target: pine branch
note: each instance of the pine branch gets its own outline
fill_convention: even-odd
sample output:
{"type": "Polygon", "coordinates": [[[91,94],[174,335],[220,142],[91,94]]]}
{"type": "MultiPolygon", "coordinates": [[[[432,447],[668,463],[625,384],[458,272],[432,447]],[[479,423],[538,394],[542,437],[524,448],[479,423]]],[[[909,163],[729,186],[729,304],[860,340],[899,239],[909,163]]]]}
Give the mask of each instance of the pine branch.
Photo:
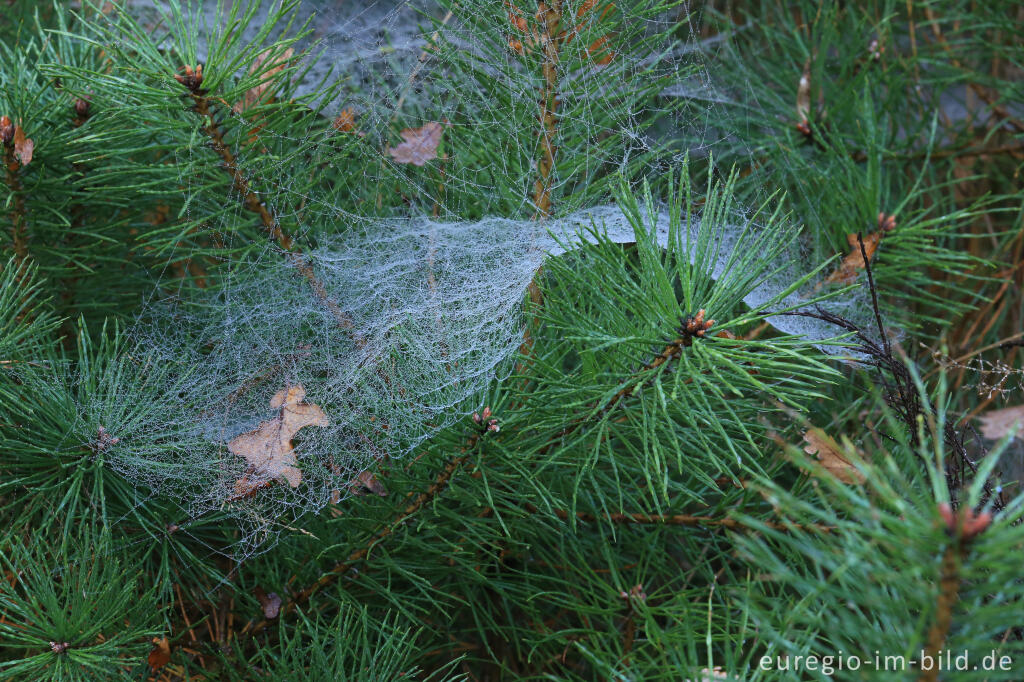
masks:
{"type": "MultiPolygon", "coordinates": [[[[751,526],[739,520],[726,517],[721,518],[681,514],[669,515],[638,513],[614,513],[597,515],[585,512],[578,512],[574,514],[562,509],[551,509],[552,513],[560,519],[569,521],[572,517],[585,522],[608,522],[627,525],[668,525],[694,527],[719,527],[731,530],[749,530],[751,526]]],[[[824,533],[835,532],[835,527],[817,524],[809,525],[789,524],[759,520],[757,523],[771,530],[788,531],[810,530],[824,533]]],[[[544,513],[533,504],[528,503],[523,506],[532,513],[544,513]]]]}
{"type": "MultiPolygon", "coordinates": [[[[962,564],[968,557],[972,541],[987,528],[993,518],[989,512],[975,513],[972,509],[962,508],[955,514],[948,504],[940,504],[939,509],[952,540],[947,545],[942,557],[938,596],[934,617],[928,633],[925,652],[933,660],[939,659],[940,653],[944,647],[952,625],[953,612],[959,600],[960,587],[962,582],[961,571],[962,564]]],[[[940,666],[934,665],[919,676],[920,682],[937,682],[940,666]]]]}
{"type": "Polygon", "coordinates": [[[534,202],[536,209],[535,219],[550,216],[552,207],[551,192],[552,173],[555,167],[555,140],[557,132],[558,83],[559,51],[561,39],[560,30],[562,19],[562,0],[550,0],[550,5],[543,2],[538,3],[537,15],[540,20],[543,31],[540,37],[543,59],[542,71],[544,79],[544,85],[540,101],[541,155],[537,162],[538,177],[535,183],[534,202]]]}
{"type": "Polygon", "coordinates": [[[183,75],[175,73],[175,78],[187,89],[194,104],[192,110],[200,116],[204,122],[202,129],[210,140],[210,146],[222,160],[222,168],[231,178],[233,188],[239,193],[244,207],[258,216],[263,227],[286,253],[288,262],[305,278],[314,294],[331,312],[341,328],[350,331],[355,327],[352,320],[329,295],[324,284],[316,275],[309,261],[302,257],[302,251],[295,243],[293,237],[285,231],[273,211],[263,202],[245,177],[225,139],[224,133],[217,121],[212,107],[213,101],[202,87],[203,78],[202,65],[198,65],[195,69],[186,64],[183,75]]]}

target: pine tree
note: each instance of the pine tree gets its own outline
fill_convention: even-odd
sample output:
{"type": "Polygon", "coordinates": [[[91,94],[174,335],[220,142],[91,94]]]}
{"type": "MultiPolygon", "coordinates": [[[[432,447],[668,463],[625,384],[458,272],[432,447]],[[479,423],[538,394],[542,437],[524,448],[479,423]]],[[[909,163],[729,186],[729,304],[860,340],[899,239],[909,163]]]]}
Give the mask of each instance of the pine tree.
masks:
{"type": "Polygon", "coordinates": [[[1021,382],[1024,104],[1020,8],[1009,2],[687,4],[670,0],[438,0],[398,6],[386,27],[418,38],[411,48],[382,30],[372,51],[340,56],[331,39],[331,3],[294,0],[8,2],[0,15],[0,511],[0,679],[577,680],[1020,679],[1024,658],[1020,461],[1021,382]]]}

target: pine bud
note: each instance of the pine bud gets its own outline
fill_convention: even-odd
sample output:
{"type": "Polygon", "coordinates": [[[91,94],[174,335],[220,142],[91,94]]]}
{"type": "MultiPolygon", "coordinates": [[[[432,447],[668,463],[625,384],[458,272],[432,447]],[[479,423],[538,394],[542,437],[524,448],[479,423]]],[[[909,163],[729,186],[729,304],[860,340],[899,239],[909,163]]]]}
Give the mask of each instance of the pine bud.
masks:
{"type": "Polygon", "coordinates": [[[73,106],[76,115],[81,119],[88,117],[90,112],[91,103],[87,97],[83,97],[75,100],[73,106]]]}
{"type": "Polygon", "coordinates": [[[174,78],[180,83],[193,92],[197,92],[203,81],[203,65],[199,64],[194,68],[188,64],[183,67],[184,75],[178,74],[174,74],[174,78]]]}

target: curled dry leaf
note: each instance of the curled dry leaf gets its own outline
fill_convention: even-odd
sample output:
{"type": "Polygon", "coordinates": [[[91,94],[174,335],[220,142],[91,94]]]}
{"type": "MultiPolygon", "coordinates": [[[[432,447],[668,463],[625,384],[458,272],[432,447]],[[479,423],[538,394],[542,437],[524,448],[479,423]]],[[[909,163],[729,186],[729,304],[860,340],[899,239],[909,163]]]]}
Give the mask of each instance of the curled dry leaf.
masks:
{"type": "Polygon", "coordinates": [[[34,141],[26,137],[26,134],[21,126],[16,126],[14,130],[13,141],[15,154],[19,157],[22,166],[28,166],[32,161],[34,149],[34,141]]]}
{"type": "MultiPolygon", "coordinates": [[[[322,409],[314,404],[304,404],[305,390],[300,384],[283,389],[272,397],[270,407],[280,409],[277,417],[261,423],[255,430],[239,435],[228,443],[229,452],[246,459],[254,475],[259,479],[285,479],[293,489],[301,483],[301,470],[296,467],[297,461],[291,442],[296,433],[307,426],[326,426],[330,423],[322,409]]],[[[234,484],[237,495],[246,495],[261,485],[262,481],[250,479],[248,474],[234,484]]]]}
{"type": "Polygon", "coordinates": [[[255,587],[254,594],[260,602],[263,611],[264,617],[269,620],[278,617],[282,603],[282,599],[277,593],[273,592],[268,594],[260,587],[255,587]]]}
{"type": "Polygon", "coordinates": [[[408,128],[401,131],[401,136],[405,141],[393,148],[388,148],[388,153],[399,163],[407,163],[418,166],[424,166],[426,162],[437,158],[437,150],[440,143],[443,131],[443,125],[438,122],[429,122],[422,127],[413,129],[408,128]]]}
{"type": "Polygon", "coordinates": [[[161,668],[170,661],[171,652],[169,643],[166,637],[157,638],[155,637],[151,640],[154,646],[149,653],[147,658],[149,666],[154,670],[161,668]]]}
{"type": "Polygon", "coordinates": [[[999,440],[1011,434],[1017,438],[1024,438],[1024,405],[1010,407],[989,411],[980,415],[981,425],[981,433],[986,439],[999,440]]]}
{"type": "Polygon", "coordinates": [[[260,74],[260,83],[248,90],[245,94],[243,100],[236,103],[232,109],[237,113],[241,113],[250,108],[263,103],[265,97],[271,94],[275,77],[285,69],[294,53],[293,48],[288,48],[272,58],[273,48],[269,48],[255,58],[249,70],[250,75],[260,74]]]}
{"type": "Polygon", "coordinates": [[[860,483],[864,482],[864,476],[851,462],[840,446],[822,430],[817,428],[813,428],[805,432],[803,439],[807,444],[804,448],[804,452],[811,455],[815,455],[826,471],[843,483],[860,483]]]}

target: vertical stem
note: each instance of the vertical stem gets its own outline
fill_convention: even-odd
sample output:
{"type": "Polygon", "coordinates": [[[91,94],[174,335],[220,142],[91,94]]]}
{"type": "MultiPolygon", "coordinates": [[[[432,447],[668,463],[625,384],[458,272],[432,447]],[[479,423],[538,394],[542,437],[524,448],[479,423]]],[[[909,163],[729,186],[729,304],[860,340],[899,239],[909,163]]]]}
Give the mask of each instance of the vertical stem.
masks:
{"type": "MultiPolygon", "coordinates": [[[[940,582],[940,590],[937,602],[935,619],[929,630],[925,653],[935,661],[944,647],[952,622],[952,611],[958,599],[961,580],[959,572],[961,560],[965,552],[964,540],[958,537],[948,545],[943,555],[940,582]]],[[[939,665],[933,665],[929,670],[923,671],[919,678],[919,682],[937,682],[939,665]]]]}
{"type": "Polygon", "coordinates": [[[540,102],[540,121],[542,140],[540,157],[537,162],[538,177],[534,189],[535,219],[543,219],[550,215],[552,206],[551,195],[551,177],[555,163],[557,124],[559,48],[560,47],[559,32],[562,16],[562,0],[550,0],[550,4],[539,2],[537,16],[541,20],[543,29],[541,40],[544,56],[542,71],[544,79],[544,85],[540,102]]]}
{"type": "Polygon", "coordinates": [[[9,216],[11,221],[11,234],[16,264],[20,270],[28,257],[26,210],[25,203],[19,176],[20,162],[15,155],[13,142],[3,144],[3,156],[6,183],[13,197],[9,216]]]}

